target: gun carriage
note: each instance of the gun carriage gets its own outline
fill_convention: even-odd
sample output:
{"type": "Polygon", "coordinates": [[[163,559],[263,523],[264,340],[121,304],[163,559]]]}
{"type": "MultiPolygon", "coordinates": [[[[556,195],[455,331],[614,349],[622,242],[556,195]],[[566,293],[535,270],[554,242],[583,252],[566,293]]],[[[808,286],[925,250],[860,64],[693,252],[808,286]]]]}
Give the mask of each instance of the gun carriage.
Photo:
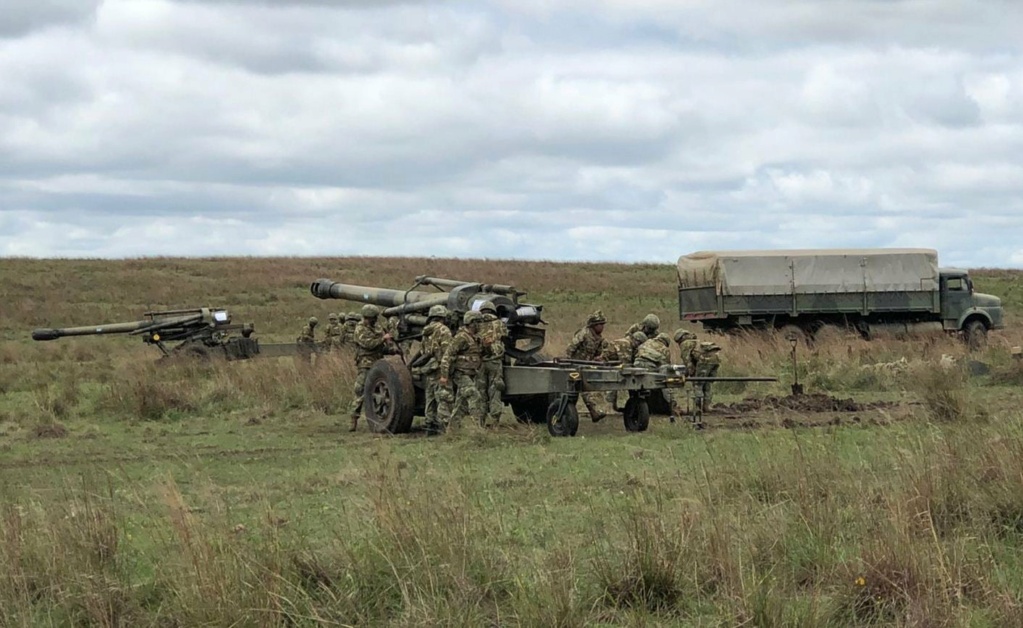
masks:
{"type": "Polygon", "coordinates": [[[204,307],[200,308],[144,312],[142,320],[127,322],[64,328],[47,328],[37,329],[32,332],[32,338],[37,341],[50,341],[65,337],[121,334],[141,337],[144,343],[158,347],[163,357],[184,356],[202,359],[218,357],[228,360],[250,359],[259,356],[293,355],[297,350],[296,345],[262,345],[253,337],[254,327],[251,323],[240,324],[232,323],[230,314],[226,309],[204,307]]]}
{"type": "MultiPolygon", "coordinates": [[[[433,305],[445,305],[459,323],[464,312],[479,310],[484,301],[494,303],[499,318],[505,321],[509,333],[505,343],[503,400],[520,422],[546,422],[553,436],[572,436],[578,430],[577,397],[584,392],[626,391],[629,398],[623,413],[626,431],[646,431],[652,407],[647,399],[663,397],[650,392],[684,385],[687,380],[678,369],[666,369],[656,372],[621,364],[546,358],[542,353],[546,332],[542,318],[543,306],[520,301],[525,294],[512,286],[419,276],[408,290],[397,290],[338,283],[328,279],[318,279],[309,286],[313,296],[322,299],[338,299],[375,305],[382,308],[385,317],[398,317],[398,345],[418,339],[427,322],[426,313],[433,305]]],[[[403,433],[411,429],[415,416],[422,416],[425,405],[424,381],[414,374],[404,355],[382,358],[368,371],[364,396],[364,407],[371,429],[378,432],[403,433]]],[[[766,378],[746,378],[752,381],[766,378]]]]}

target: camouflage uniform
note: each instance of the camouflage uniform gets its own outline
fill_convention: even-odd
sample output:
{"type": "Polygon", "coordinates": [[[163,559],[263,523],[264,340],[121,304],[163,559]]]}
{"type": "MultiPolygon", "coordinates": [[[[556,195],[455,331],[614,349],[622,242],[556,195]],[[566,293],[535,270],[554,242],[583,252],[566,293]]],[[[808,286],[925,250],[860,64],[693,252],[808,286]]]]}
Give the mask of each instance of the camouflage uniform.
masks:
{"type": "Polygon", "coordinates": [[[314,317],[310,317],[307,323],[298,336],[296,342],[299,347],[299,355],[303,357],[307,360],[311,360],[312,355],[315,351],[316,347],[315,336],[315,328],[319,321],[314,317]]]}
{"type": "Polygon", "coordinates": [[[422,341],[420,348],[420,356],[416,361],[422,363],[412,371],[423,377],[425,392],[425,414],[427,429],[436,432],[446,427],[450,420],[452,396],[450,388],[443,386],[439,383],[441,374],[440,367],[444,354],[453,336],[444,321],[447,311],[443,305],[431,307],[428,325],[424,326],[422,341]]]}
{"type": "MultiPolygon", "coordinates": [[[[637,331],[625,337],[615,340],[609,342],[603,356],[603,360],[609,362],[618,362],[625,366],[631,366],[635,358],[635,353],[639,346],[648,339],[643,332],[637,331]]],[[[618,390],[613,390],[606,393],[606,399],[611,409],[617,410],[618,390]]]]}
{"type": "MultiPolygon", "coordinates": [[[[698,377],[715,377],[720,365],[720,347],[714,343],[710,342],[701,342],[697,354],[697,358],[694,375],[698,377]]],[[[706,411],[710,407],[712,400],[711,382],[706,382],[698,385],[701,387],[702,406],[701,410],[706,411]]]]}
{"type": "MultiPolygon", "coordinates": [[[[634,366],[648,370],[657,371],[663,366],[670,364],[670,338],[665,334],[661,333],[656,336],[642,343],[638,348],[635,355],[634,366]]],[[[660,392],[671,410],[671,421],[674,422],[677,412],[677,405],[670,390],[663,387],[660,392]]]]}
{"type": "Polygon", "coordinates": [[[372,305],[365,305],[362,310],[363,317],[354,330],[355,364],[357,372],[353,390],[355,396],[350,407],[352,423],[349,431],[355,431],[363,408],[363,395],[368,372],[375,362],[393,351],[386,334],[386,330],[377,324],[379,309],[372,305]]]}
{"type": "MultiPolygon", "coordinates": [[[[566,354],[569,359],[588,361],[602,361],[602,356],[606,353],[608,341],[601,336],[602,326],[606,323],[606,319],[599,309],[588,317],[586,327],[577,331],[568,346],[566,354]],[[601,327],[599,331],[594,328],[601,327]]],[[[580,394],[593,421],[597,422],[604,418],[607,413],[601,406],[599,393],[588,392],[580,394]]]]}
{"type": "Polygon", "coordinates": [[[342,345],[354,345],[354,335],[355,329],[360,320],[360,316],[355,312],[349,312],[345,318],[345,323],[342,332],[341,341],[342,345]]]}
{"type": "Polygon", "coordinates": [[[644,333],[648,338],[652,339],[658,334],[659,330],[660,321],[658,317],[652,313],[645,316],[641,323],[636,323],[630,326],[626,332],[627,337],[638,331],[644,333]]]}
{"type": "Polygon", "coordinates": [[[496,310],[490,302],[481,307],[480,338],[483,348],[483,361],[477,382],[488,419],[494,423],[499,422],[503,410],[502,393],[505,388],[503,373],[503,360],[505,353],[505,340],[508,336],[507,325],[495,315],[496,310]]]}
{"type": "Polygon", "coordinates": [[[452,427],[458,427],[467,414],[481,423],[485,415],[481,397],[475,380],[480,370],[482,361],[482,346],[476,334],[479,317],[479,312],[467,312],[464,317],[462,326],[454,336],[445,351],[440,364],[440,384],[446,386],[454,385],[456,391],[450,421],[452,427]]]}
{"type": "Polygon", "coordinates": [[[338,315],[334,313],[331,313],[328,318],[329,322],[326,332],[325,346],[329,349],[338,349],[341,345],[342,327],[338,321],[338,315]]]}

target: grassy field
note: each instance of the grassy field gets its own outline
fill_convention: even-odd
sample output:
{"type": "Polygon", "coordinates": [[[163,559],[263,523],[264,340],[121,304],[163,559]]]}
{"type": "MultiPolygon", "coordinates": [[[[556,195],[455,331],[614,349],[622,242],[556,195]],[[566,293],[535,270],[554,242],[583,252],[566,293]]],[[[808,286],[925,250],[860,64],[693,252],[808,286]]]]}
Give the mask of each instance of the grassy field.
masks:
{"type": "Polygon", "coordinates": [[[976,270],[977,289],[1003,297],[1009,328],[993,334],[987,351],[970,357],[954,338],[873,341],[838,336],[800,353],[799,374],[810,392],[849,403],[798,406],[783,399],[794,375],[787,342],[768,337],[725,337],[723,374],[779,375],[778,384],[719,386],[721,405],[703,432],[656,417],[648,433],[626,435],[618,418],[582,425],[575,439],[550,439],[545,429],[515,424],[509,413],[497,430],[465,430],[456,436],[389,438],[343,431],[353,368],[339,355],[310,368],[288,359],[207,365],[155,365],[156,350],[123,336],[32,343],[30,329],[136,319],[149,308],[224,305],[266,341],[293,341],[306,317],[355,307],[311,298],[307,285],[316,278],[402,289],[420,274],[515,284],[544,306],[554,354],[598,306],[608,315],[611,338],[652,310],[670,330],[677,320],[672,266],[393,259],[231,259],[200,260],[3,260],[0,306],[0,625],[196,626],[391,625],[1018,626],[1023,624],[1023,371],[1010,357],[1009,347],[1023,344],[1021,272],[976,270]],[[962,366],[972,359],[989,365],[991,373],[971,378],[966,368],[938,366],[946,354],[962,366]]]}

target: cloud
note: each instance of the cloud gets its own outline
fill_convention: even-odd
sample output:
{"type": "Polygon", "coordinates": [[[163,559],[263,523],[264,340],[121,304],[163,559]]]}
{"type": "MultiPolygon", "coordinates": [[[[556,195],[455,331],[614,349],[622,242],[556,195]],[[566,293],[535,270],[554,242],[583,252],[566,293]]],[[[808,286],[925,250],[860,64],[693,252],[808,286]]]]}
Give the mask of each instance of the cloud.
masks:
{"type": "Polygon", "coordinates": [[[86,11],[40,12],[0,41],[0,254],[78,256],[253,254],[399,254],[572,259],[669,260],[693,249],[897,245],[934,246],[956,264],[1020,265],[1010,234],[1023,229],[1023,64],[1018,34],[1023,10],[1010,3],[969,8],[954,2],[736,2],[578,2],[256,2],[109,0],[86,11]]]}
{"type": "Polygon", "coordinates": [[[54,26],[79,24],[92,18],[102,0],[5,0],[0,15],[0,38],[18,37],[36,30],[54,26]]]}

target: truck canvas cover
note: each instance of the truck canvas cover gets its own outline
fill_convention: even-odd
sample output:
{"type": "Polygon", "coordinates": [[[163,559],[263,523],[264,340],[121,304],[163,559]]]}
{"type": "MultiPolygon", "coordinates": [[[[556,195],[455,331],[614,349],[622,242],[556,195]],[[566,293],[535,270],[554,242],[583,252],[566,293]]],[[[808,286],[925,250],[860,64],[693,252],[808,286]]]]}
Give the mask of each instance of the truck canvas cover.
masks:
{"type": "Polygon", "coordinates": [[[677,266],[680,289],[715,286],[716,293],[725,296],[875,292],[913,292],[938,290],[939,277],[937,251],[930,249],[893,249],[778,250],[774,251],[702,251],[680,257],[677,266]]]}

